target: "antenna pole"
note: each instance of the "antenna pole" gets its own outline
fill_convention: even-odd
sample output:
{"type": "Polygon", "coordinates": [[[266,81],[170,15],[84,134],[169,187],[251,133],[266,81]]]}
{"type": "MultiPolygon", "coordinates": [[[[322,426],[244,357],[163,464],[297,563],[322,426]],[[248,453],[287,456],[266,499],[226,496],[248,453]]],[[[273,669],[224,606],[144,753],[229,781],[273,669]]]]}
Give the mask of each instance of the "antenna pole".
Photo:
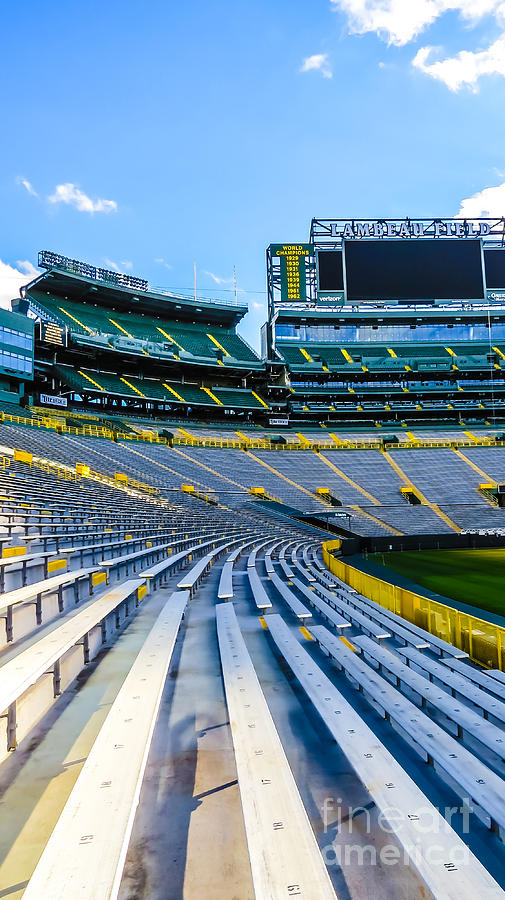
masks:
{"type": "Polygon", "coordinates": [[[196,259],[194,262],[194,298],[196,304],[197,298],[197,278],[196,259]]]}
{"type": "Polygon", "coordinates": [[[236,267],[234,264],[233,269],[233,276],[234,290],[235,304],[236,306],[238,302],[237,295],[237,282],[236,271],[236,267]]]}

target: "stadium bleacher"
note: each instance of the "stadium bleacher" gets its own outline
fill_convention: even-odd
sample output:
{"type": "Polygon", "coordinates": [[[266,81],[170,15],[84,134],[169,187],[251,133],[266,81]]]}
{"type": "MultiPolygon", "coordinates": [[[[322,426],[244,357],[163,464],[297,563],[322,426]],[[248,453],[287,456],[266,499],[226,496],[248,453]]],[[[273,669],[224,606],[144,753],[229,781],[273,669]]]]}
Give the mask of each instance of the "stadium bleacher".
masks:
{"type": "Polygon", "coordinates": [[[150,291],[148,284],[57,257],[27,288],[19,304],[36,316],[35,379],[19,391],[20,405],[0,402],[0,895],[53,900],[75,897],[286,897],[425,897],[450,900],[505,897],[505,724],[501,617],[466,626],[467,609],[450,629],[442,615],[423,611],[404,617],[380,595],[357,592],[325,567],[331,545],[335,563],[377,549],[470,546],[475,535],[487,546],[504,544],[505,522],[499,487],[505,480],[505,447],[500,425],[504,341],[447,337],[446,327],[460,328],[453,313],[428,310],[431,338],[416,337],[418,310],[385,311],[388,339],[374,335],[369,311],[288,308],[276,312],[275,356],[261,361],[236,331],[246,307],[150,291]],[[49,343],[42,325],[61,328],[61,344],[49,343]]]}

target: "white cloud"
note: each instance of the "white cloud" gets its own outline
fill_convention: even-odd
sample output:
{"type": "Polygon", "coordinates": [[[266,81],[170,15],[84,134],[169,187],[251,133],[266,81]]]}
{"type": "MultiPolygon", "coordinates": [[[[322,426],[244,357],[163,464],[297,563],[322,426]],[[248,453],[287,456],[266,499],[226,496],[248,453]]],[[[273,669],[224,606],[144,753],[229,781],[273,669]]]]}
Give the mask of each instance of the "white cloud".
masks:
{"type": "Polygon", "coordinates": [[[349,28],[352,33],[363,34],[369,32],[374,32],[387,43],[401,46],[410,42],[447,11],[459,12],[463,18],[473,23],[478,21],[488,14],[497,13],[503,14],[504,8],[503,0],[330,0],[334,7],[347,15],[349,28]]]}
{"type": "Polygon", "coordinates": [[[162,258],[155,258],[154,262],[157,264],[164,266],[167,269],[172,269],[173,267],[172,265],[168,263],[162,258]]]}
{"type": "Polygon", "coordinates": [[[128,260],[119,261],[119,264],[109,258],[104,257],[104,262],[108,269],[115,271],[119,273],[124,273],[126,269],[126,271],[131,271],[133,268],[133,263],[128,260]]]}
{"type": "Polygon", "coordinates": [[[218,285],[225,284],[229,284],[233,283],[233,277],[228,278],[224,278],[217,275],[209,271],[204,270],[204,274],[206,274],[218,285]]]}
{"type": "Polygon", "coordinates": [[[485,217],[501,217],[505,216],[505,181],[501,184],[493,187],[486,188],[470,197],[463,200],[458,213],[458,217],[474,218],[485,217]]]}
{"type": "Polygon", "coordinates": [[[38,194],[29,180],[21,176],[16,179],[16,184],[23,186],[29,194],[35,197],[38,197],[38,194]]]}
{"type": "Polygon", "coordinates": [[[311,71],[319,71],[324,78],[331,79],[333,75],[331,65],[327,54],[315,54],[305,58],[299,71],[303,73],[311,71]]]}
{"type": "Polygon", "coordinates": [[[498,74],[505,77],[505,33],[488,48],[479,52],[465,51],[459,52],[456,56],[433,62],[429,62],[434,48],[428,46],[420,49],[414,58],[413,65],[425,73],[436,79],[441,81],[451,90],[455,92],[466,86],[476,91],[478,79],[483,75],[498,74]]]}
{"type": "Polygon", "coordinates": [[[16,261],[17,268],[1,261],[0,259],[0,308],[6,309],[10,309],[10,301],[15,298],[19,297],[19,288],[27,283],[36,277],[41,273],[28,261],[16,261]]]}
{"type": "Polygon", "coordinates": [[[96,212],[108,213],[117,211],[117,203],[112,200],[107,200],[102,198],[92,199],[82,191],[74,183],[65,183],[56,186],[54,193],[48,197],[49,202],[53,204],[63,203],[74,207],[79,211],[92,214],[96,212]]]}

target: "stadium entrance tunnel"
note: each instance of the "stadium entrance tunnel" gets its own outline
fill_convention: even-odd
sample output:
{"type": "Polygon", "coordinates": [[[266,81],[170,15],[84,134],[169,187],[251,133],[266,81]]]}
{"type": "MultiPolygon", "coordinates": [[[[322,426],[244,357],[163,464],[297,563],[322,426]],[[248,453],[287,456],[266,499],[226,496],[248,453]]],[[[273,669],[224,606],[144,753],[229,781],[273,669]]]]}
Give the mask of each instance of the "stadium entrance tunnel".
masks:
{"type": "Polygon", "coordinates": [[[505,508],[505,484],[499,484],[492,482],[488,483],[483,483],[479,484],[479,492],[483,494],[483,496],[501,508],[505,508]]]}
{"type": "Polygon", "coordinates": [[[413,485],[408,485],[400,488],[400,492],[402,496],[409,504],[414,506],[422,504],[422,499],[417,488],[413,485]]]}

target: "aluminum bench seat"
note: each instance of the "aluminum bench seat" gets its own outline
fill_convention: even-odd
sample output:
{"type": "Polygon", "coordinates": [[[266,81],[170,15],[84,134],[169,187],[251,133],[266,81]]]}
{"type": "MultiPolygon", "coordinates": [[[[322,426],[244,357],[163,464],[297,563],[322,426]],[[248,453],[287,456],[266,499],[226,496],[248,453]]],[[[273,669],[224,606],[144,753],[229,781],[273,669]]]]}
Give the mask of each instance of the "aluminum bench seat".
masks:
{"type": "Polygon", "coordinates": [[[374,707],[397,728],[425,761],[432,764],[442,777],[448,776],[449,782],[464,801],[470,800],[488,826],[503,837],[505,833],[505,795],[503,791],[503,779],[420,709],[387,680],[322,626],[310,627],[310,633],[331,658],[359,688],[374,707]]]}
{"type": "Polygon", "coordinates": [[[63,599],[62,595],[63,587],[74,584],[76,603],[78,599],[78,582],[85,577],[89,579],[89,593],[93,593],[92,575],[100,570],[100,566],[95,566],[79,569],[54,576],[12,590],[1,595],[0,618],[5,620],[6,636],[7,642],[11,642],[14,638],[13,633],[13,616],[14,608],[26,604],[34,603],[36,624],[41,625],[43,620],[42,599],[43,595],[57,591],[59,611],[63,613],[63,599]]]}
{"type": "Polygon", "coordinates": [[[381,647],[366,636],[358,636],[352,642],[378,664],[381,671],[385,670],[393,675],[399,690],[405,685],[421,697],[421,708],[426,710],[430,707],[441,713],[456,726],[458,739],[470,736],[486,750],[495,755],[501,763],[505,762],[505,733],[503,729],[486,720],[474,710],[455,699],[446,691],[412,669],[389,650],[381,647]]]}
{"type": "Polygon", "coordinates": [[[351,622],[348,621],[320,598],[310,587],[301,582],[298,578],[294,577],[292,583],[308,600],[318,611],[325,618],[337,629],[340,631],[351,627],[351,622]]]}
{"type": "Polygon", "coordinates": [[[43,897],[59,900],[89,897],[100,900],[117,896],[151,743],[175,643],[189,595],[188,591],[174,592],[165,604],[133,664],[108,714],[24,893],[27,900],[39,900],[43,897]]]}
{"type": "Polygon", "coordinates": [[[498,670],[485,670],[477,668],[465,661],[448,657],[439,659],[441,664],[462,675],[468,680],[480,688],[503,699],[505,692],[505,674],[498,670]],[[497,678],[496,675],[503,676],[503,678],[497,678]]]}
{"type": "Polygon", "coordinates": [[[447,655],[457,659],[461,659],[468,658],[468,653],[458,648],[417,625],[405,619],[398,614],[389,610],[372,600],[360,594],[344,583],[338,580],[340,586],[333,590],[339,590],[346,594],[350,595],[356,602],[361,601],[372,609],[379,611],[383,616],[418,636],[420,639],[425,641],[434,652],[441,656],[447,655]]]}
{"type": "Polygon", "coordinates": [[[505,727],[505,703],[480,688],[463,674],[453,671],[427,655],[410,648],[398,648],[397,653],[405,658],[407,665],[413,664],[427,674],[430,680],[436,679],[448,688],[453,697],[461,697],[480,709],[484,718],[490,717],[499,721],[501,729],[505,727]]]}
{"type": "Polygon", "coordinates": [[[348,619],[353,625],[379,641],[391,637],[391,633],[390,629],[376,622],[339,598],[316,581],[313,585],[314,592],[321,596],[328,604],[340,613],[343,617],[348,619]]]}
{"type": "Polygon", "coordinates": [[[273,605],[272,604],[263,584],[256,569],[254,568],[248,568],[247,573],[250,586],[257,609],[262,610],[269,608],[273,605]]]}
{"type": "Polygon", "coordinates": [[[278,900],[292,896],[306,899],[336,900],[335,893],[296,784],[238,624],[232,604],[219,604],[216,608],[217,631],[225,691],[233,743],[255,898],[278,900]],[[276,827],[275,823],[282,823],[282,827],[276,827]]]}
{"type": "Polygon", "coordinates": [[[288,605],[295,616],[300,619],[312,618],[312,612],[307,609],[304,605],[289,588],[281,578],[273,571],[270,577],[272,583],[275,587],[277,591],[288,605]]]}
{"type": "MultiPolygon", "coordinates": [[[[293,635],[279,615],[268,615],[265,619],[271,637],[331,735],[337,743],[366,789],[425,886],[435,900],[475,900],[476,896],[490,900],[503,896],[503,891],[423,793],[316,663],[313,658],[293,635]],[[455,865],[451,863],[454,852],[467,863],[455,865]]],[[[333,642],[343,647],[342,641],[333,637],[323,628],[333,642]]]]}
{"type": "Polygon", "coordinates": [[[65,654],[79,642],[83,644],[83,663],[87,663],[87,637],[93,628],[100,624],[121,604],[129,599],[144,583],[143,579],[135,579],[126,582],[108,591],[98,599],[88,604],[75,615],[67,619],[46,635],[19,653],[0,667],[0,712],[8,712],[8,739],[11,747],[15,747],[15,706],[20,697],[46,673],[52,670],[55,697],[59,692],[59,662],[65,654]]]}
{"type": "Polygon", "coordinates": [[[356,593],[342,593],[338,589],[334,589],[333,594],[337,596],[341,602],[346,604],[379,625],[389,630],[394,637],[400,641],[417,649],[428,649],[430,645],[427,641],[415,635],[408,627],[408,623],[403,624],[399,624],[393,619],[383,613],[382,608],[374,604],[373,607],[366,603],[360,595],[356,593]]]}

